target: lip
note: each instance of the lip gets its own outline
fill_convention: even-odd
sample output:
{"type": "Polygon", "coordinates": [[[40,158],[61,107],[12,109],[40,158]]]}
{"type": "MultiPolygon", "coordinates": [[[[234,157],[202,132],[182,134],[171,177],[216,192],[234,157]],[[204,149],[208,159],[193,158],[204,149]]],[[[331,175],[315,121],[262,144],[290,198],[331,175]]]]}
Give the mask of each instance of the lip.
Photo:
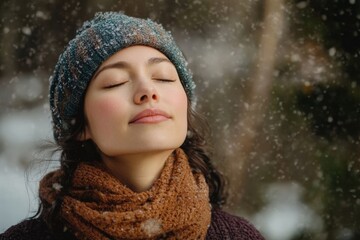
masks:
{"type": "Polygon", "coordinates": [[[131,124],[136,123],[156,123],[160,122],[165,121],[171,118],[170,115],[163,111],[159,109],[147,109],[139,113],[132,118],[129,123],[131,124]]]}

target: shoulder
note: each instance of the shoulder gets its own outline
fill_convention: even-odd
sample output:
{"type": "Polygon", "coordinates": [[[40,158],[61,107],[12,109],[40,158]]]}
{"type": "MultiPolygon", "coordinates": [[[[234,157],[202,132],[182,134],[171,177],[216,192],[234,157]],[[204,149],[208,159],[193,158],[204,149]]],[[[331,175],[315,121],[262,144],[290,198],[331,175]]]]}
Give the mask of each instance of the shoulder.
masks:
{"type": "Polygon", "coordinates": [[[24,239],[30,240],[34,239],[39,240],[45,240],[45,239],[49,240],[53,239],[47,226],[43,220],[39,219],[33,219],[29,220],[25,220],[18,224],[11,227],[7,230],[4,233],[0,234],[0,240],[26,240],[24,239]]]}
{"type": "Polygon", "coordinates": [[[215,208],[212,212],[211,224],[207,234],[207,239],[227,239],[250,240],[264,240],[264,238],[256,228],[246,220],[240,217],[234,216],[227,213],[223,211],[215,208]]]}

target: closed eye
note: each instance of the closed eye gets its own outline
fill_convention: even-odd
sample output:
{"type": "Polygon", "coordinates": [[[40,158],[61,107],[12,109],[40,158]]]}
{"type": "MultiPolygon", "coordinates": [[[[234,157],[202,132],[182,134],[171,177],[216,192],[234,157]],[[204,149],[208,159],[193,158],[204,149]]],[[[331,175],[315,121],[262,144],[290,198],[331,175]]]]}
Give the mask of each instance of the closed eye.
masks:
{"type": "Polygon", "coordinates": [[[122,82],[120,83],[112,84],[104,87],[105,89],[109,89],[117,87],[122,85],[126,83],[127,82],[122,82]]]}
{"type": "Polygon", "coordinates": [[[156,78],[155,80],[163,82],[174,82],[177,80],[172,79],[168,79],[156,78]]]}

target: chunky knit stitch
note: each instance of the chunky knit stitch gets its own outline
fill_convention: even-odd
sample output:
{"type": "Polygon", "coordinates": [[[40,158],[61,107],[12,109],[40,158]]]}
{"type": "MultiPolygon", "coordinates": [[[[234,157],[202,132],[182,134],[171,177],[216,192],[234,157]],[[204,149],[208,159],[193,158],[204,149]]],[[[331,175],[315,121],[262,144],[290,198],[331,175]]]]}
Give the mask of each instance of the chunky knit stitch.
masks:
{"type": "Polygon", "coordinates": [[[207,238],[205,239],[212,240],[219,240],[217,239],[226,240],[234,239],[245,240],[249,240],[247,239],[256,240],[264,240],[260,233],[248,222],[244,218],[235,217],[223,211],[216,210],[212,212],[212,218],[211,225],[207,233],[207,238]]]}
{"type": "MultiPolygon", "coordinates": [[[[148,191],[137,193],[123,185],[100,164],[81,163],[75,172],[69,192],[63,199],[60,214],[67,224],[65,225],[80,239],[99,239],[103,240],[114,239],[203,239],[210,224],[211,217],[208,187],[202,173],[192,173],[187,157],[183,150],[179,148],[168,158],[160,176],[148,191]]],[[[57,185],[59,170],[48,174],[40,183],[40,197],[50,205],[58,191],[57,185]]]]}
{"type": "Polygon", "coordinates": [[[65,140],[72,131],[75,116],[79,113],[87,87],[98,67],[113,54],[127,47],[135,45],[143,45],[152,47],[158,50],[168,57],[175,67],[189,99],[192,100],[193,96],[193,91],[195,87],[190,70],[187,67],[187,62],[182,53],[176,44],[171,34],[164,29],[161,25],[156,23],[149,19],[143,19],[130,17],[118,12],[97,13],[92,20],[85,22],[81,28],[77,31],[75,38],[71,40],[59,58],[52,76],[50,79],[50,105],[52,113],[54,137],[56,141],[60,141],[65,140]]]}
{"type": "MultiPolygon", "coordinates": [[[[218,209],[213,209],[211,219],[211,224],[207,233],[206,240],[264,240],[260,233],[248,222],[244,219],[229,214],[218,209]]],[[[41,219],[33,219],[24,221],[10,228],[4,233],[0,235],[0,240],[73,240],[77,239],[73,236],[66,235],[56,236],[51,233],[44,221],[41,219]]]]}

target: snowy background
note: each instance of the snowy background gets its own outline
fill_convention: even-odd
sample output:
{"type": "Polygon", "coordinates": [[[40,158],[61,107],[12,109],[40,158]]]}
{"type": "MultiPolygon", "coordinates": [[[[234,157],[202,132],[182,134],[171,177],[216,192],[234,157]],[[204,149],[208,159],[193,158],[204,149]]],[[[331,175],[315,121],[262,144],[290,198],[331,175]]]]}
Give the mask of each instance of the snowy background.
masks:
{"type": "Polygon", "coordinates": [[[48,80],[59,54],[83,21],[92,17],[96,11],[114,10],[141,17],[149,17],[161,23],[172,32],[189,61],[197,86],[197,108],[208,120],[211,128],[214,162],[229,180],[229,199],[225,210],[249,219],[268,240],[332,239],[347,240],[360,239],[360,150],[359,146],[360,126],[360,0],[329,1],[323,0],[316,1],[202,0],[100,1],[39,1],[5,0],[0,2],[0,208],[0,232],[28,217],[32,216],[37,209],[37,190],[38,182],[47,170],[46,155],[41,148],[42,144],[52,138],[48,100],[48,80]]]}

